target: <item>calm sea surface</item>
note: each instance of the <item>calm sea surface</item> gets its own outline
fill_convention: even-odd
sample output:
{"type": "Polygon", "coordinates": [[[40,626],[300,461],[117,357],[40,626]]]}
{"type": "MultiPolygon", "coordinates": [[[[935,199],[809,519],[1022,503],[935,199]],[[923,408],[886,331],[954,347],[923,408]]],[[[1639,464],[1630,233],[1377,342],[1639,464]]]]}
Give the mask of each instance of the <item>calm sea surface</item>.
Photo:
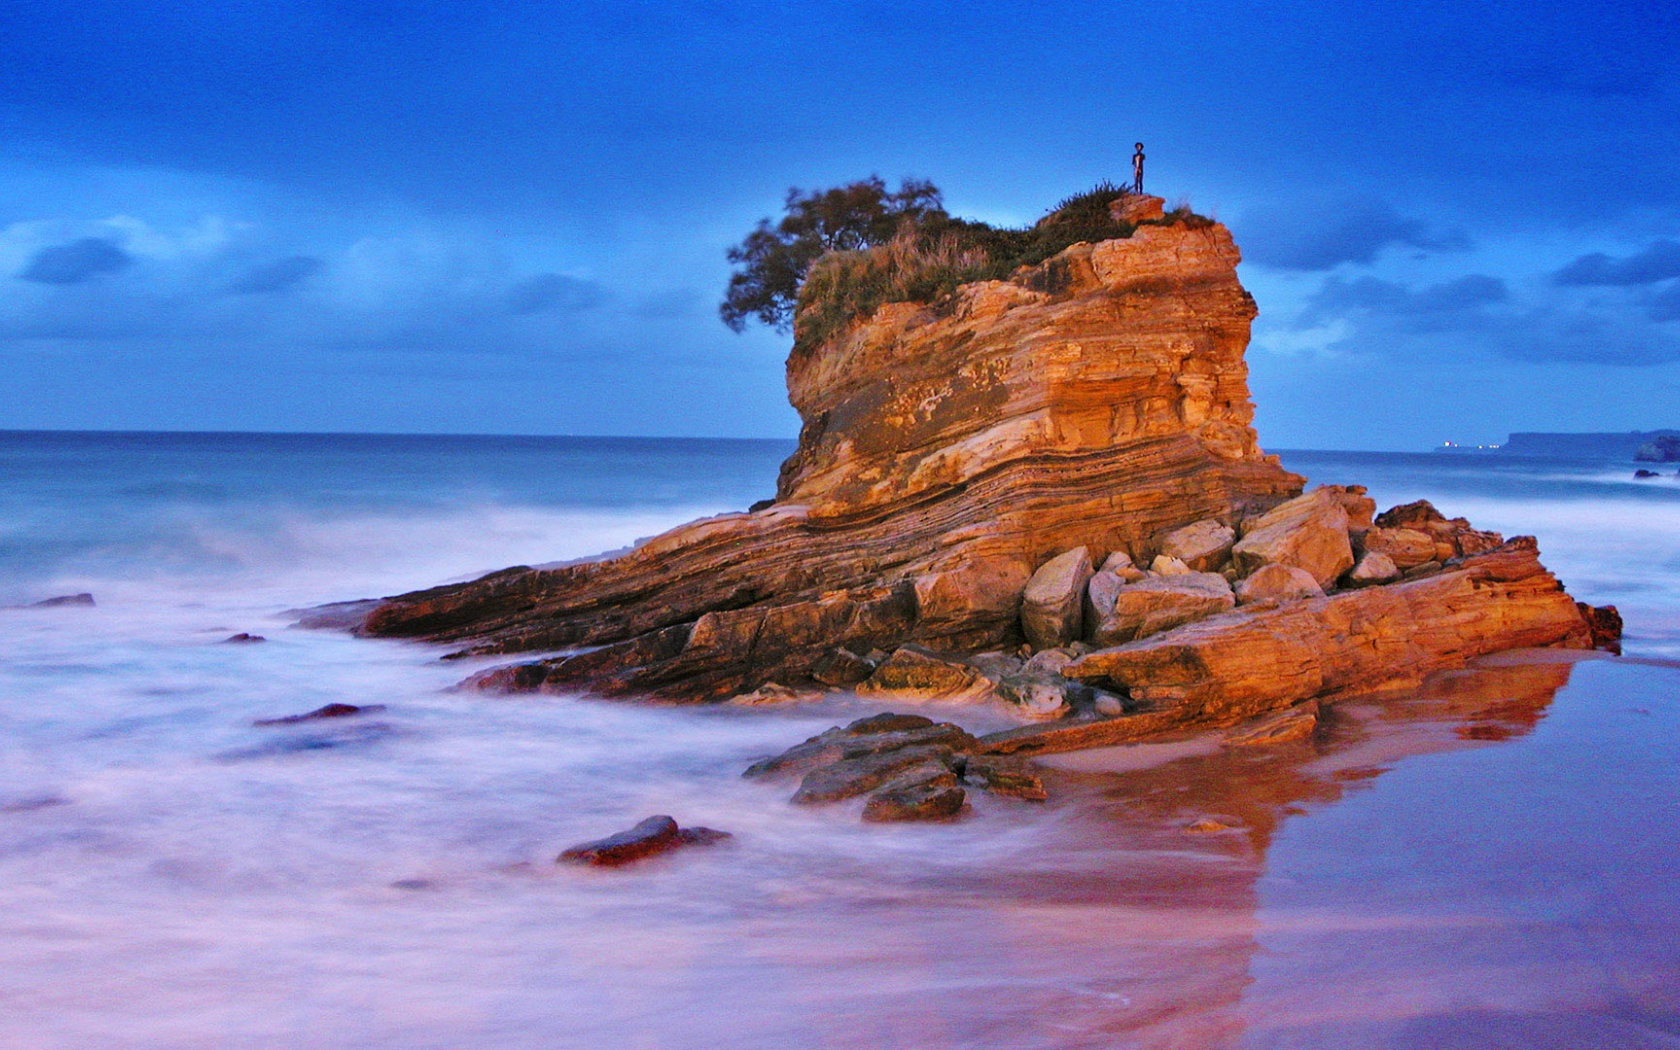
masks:
{"type": "MultiPolygon", "coordinates": [[[[1343,705],[1325,738],[1247,754],[1200,745],[1120,749],[1058,758],[1048,805],[978,797],[967,820],[936,827],[864,827],[853,807],[794,809],[788,785],[741,781],[746,763],[865,710],[860,702],[780,710],[655,708],[562,698],[487,698],[444,691],[471,670],[424,646],[289,629],[286,610],[592,554],[770,495],[786,442],[538,438],[0,433],[0,605],[90,591],[97,606],[0,610],[0,1046],[26,1048],[442,1048],[1680,1047],[1680,478],[1632,481],[1632,463],[1291,451],[1283,461],[1315,482],[1365,483],[1382,506],[1423,497],[1483,528],[1538,535],[1543,556],[1579,599],[1619,605],[1629,626],[1624,660],[1502,660],[1388,701],[1343,705]],[[655,813],[736,832],[736,843],[608,874],[554,867],[557,851],[655,813]],[[335,702],[387,705],[379,717],[268,729],[250,723],[335,702]],[[1209,816],[1231,830],[1197,835],[1185,828],[1209,816]],[[266,635],[262,645],[221,644],[234,631],[266,635]]],[[[996,716],[973,708],[939,712],[976,727],[996,716]]]]}

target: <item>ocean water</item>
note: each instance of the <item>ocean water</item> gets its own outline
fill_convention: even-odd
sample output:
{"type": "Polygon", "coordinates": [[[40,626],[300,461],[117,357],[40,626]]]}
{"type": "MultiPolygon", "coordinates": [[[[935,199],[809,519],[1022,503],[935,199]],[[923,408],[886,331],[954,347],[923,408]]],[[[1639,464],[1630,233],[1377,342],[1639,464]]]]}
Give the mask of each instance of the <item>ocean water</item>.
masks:
{"type": "MultiPolygon", "coordinates": [[[[1412,695],[1344,707],[1323,739],[1250,754],[1197,744],[1091,752],[1056,761],[1049,804],[978,797],[964,820],[934,827],[865,827],[853,807],[790,807],[791,785],[741,781],[745,764],[873,707],[846,700],[790,709],[668,708],[570,698],[493,698],[447,691],[474,667],[439,663],[433,647],[290,629],[288,610],[588,555],[769,495],[788,443],[603,439],[0,433],[0,606],[88,591],[96,606],[0,609],[0,1046],[24,1048],[1029,1047],[1680,1047],[1680,479],[1632,480],[1628,463],[1291,451],[1284,462],[1317,482],[1363,482],[1383,506],[1422,497],[1485,528],[1530,533],[1575,596],[1624,611],[1628,657],[1571,662],[1519,659],[1444,677],[1412,695]],[[655,813],[733,831],[735,842],[608,873],[555,867],[558,850],[655,813]],[[318,725],[252,725],[333,702],[386,705],[380,714],[318,725]],[[235,631],[264,635],[264,644],[224,644],[235,631]],[[1189,833],[1205,817],[1230,830],[1189,833]]],[[[935,712],[984,730],[996,714],[969,707],[935,712]]]]}

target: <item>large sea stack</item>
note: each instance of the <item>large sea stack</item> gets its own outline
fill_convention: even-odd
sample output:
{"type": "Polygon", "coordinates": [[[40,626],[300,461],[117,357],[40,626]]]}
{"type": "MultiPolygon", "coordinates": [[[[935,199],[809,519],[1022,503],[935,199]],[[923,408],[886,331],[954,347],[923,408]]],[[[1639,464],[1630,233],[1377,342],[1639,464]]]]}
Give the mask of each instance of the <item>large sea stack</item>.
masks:
{"type": "Polygon", "coordinates": [[[973,655],[1072,646],[1042,667],[1113,693],[1101,730],[1108,740],[1193,721],[1228,722],[1306,699],[1364,689],[1515,646],[1590,646],[1590,625],[1524,538],[1510,543],[1416,505],[1373,521],[1374,507],[1358,487],[1313,490],[1258,447],[1243,358],[1256,305],[1237,279],[1238,249],[1223,225],[1163,215],[1159,198],[1127,196],[1115,201],[1116,216],[1138,225],[1129,237],[1076,245],[1002,280],[974,281],[929,302],[890,302],[818,339],[799,338],[786,366],[790,399],[804,421],[797,450],[782,468],[775,499],[750,511],[695,521],[609,558],[550,569],[519,568],[382,601],[359,623],[361,633],[450,643],[459,655],[543,653],[543,658],[485,671],[468,680],[476,688],[714,701],[763,686],[852,685],[894,661],[973,666],[981,690],[1016,670],[973,655]]]}

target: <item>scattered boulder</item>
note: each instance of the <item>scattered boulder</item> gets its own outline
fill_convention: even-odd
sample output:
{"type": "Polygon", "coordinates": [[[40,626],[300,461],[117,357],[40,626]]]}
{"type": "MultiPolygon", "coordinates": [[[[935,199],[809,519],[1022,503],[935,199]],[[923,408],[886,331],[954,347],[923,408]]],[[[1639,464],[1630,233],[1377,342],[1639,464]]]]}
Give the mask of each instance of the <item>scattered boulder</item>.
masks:
{"type": "Polygon", "coordinates": [[[942,655],[917,645],[905,645],[898,649],[875,669],[856,689],[860,694],[873,696],[890,695],[898,699],[957,700],[977,699],[991,694],[991,681],[972,664],[959,658],[942,655]]]}
{"type": "Polygon", "coordinates": [[[1342,578],[1344,585],[1351,588],[1359,588],[1386,584],[1401,578],[1401,572],[1389,556],[1380,552],[1368,551],[1361,555],[1358,562],[1352,570],[1342,578]]]}
{"type": "Polygon", "coordinates": [[[1071,707],[1069,692],[1073,685],[1058,673],[1045,671],[1025,671],[1000,679],[996,687],[997,694],[1005,700],[1017,706],[1025,716],[1037,719],[1057,718],[1068,712],[1071,707]]]}
{"type": "Polygon", "coordinates": [[[1121,644],[1231,609],[1235,606],[1235,598],[1228,582],[1221,575],[1212,573],[1187,573],[1153,577],[1126,586],[1118,594],[1113,612],[1096,628],[1092,643],[1103,648],[1121,644]]]}
{"type": "MultiPolygon", "coordinates": [[[[1105,569],[1093,574],[1087,586],[1083,617],[1084,634],[1089,637],[1100,623],[1112,613],[1116,599],[1121,589],[1130,581],[1114,572],[1105,569]]],[[[1135,579],[1140,580],[1146,577],[1142,572],[1136,572],[1135,579]]]]}
{"type": "Polygon", "coordinates": [[[647,818],[628,830],[568,848],[559,855],[556,862],[603,867],[618,866],[689,845],[709,845],[732,838],[732,834],[705,827],[680,828],[671,816],[661,815],[647,818]]]}
{"type": "Polygon", "coordinates": [[[1145,572],[1135,565],[1130,555],[1124,551],[1114,551],[1107,556],[1100,567],[1100,571],[1114,574],[1126,582],[1134,582],[1145,577],[1145,572]]]}
{"type": "Polygon", "coordinates": [[[341,703],[330,703],[314,710],[300,714],[253,721],[254,726],[273,726],[294,724],[382,712],[386,710],[386,706],[382,704],[356,705],[341,703]]]}
{"type": "Polygon", "coordinates": [[[1621,641],[1623,630],[1623,622],[1616,605],[1596,607],[1579,601],[1575,605],[1589,628],[1592,648],[1606,651],[1619,655],[1621,651],[1621,641]]]}
{"type": "Polygon", "coordinates": [[[96,604],[92,593],[85,593],[57,596],[32,603],[25,607],[34,608],[74,607],[90,607],[96,604]]]}
{"type": "Polygon", "coordinates": [[[856,721],[844,728],[833,728],[809,739],[778,755],[753,763],[742,775],[748,778],[803,774],[811,770],[849,758],[856,758],[910,746],[937,745],[963,751],[975,745],[975,739],[960,727],[950,723],[935,723],[919,716],[884,714],[856,721]]]}
{"type": "Polygon", "coordinates": [[[813,667],[812,678],[821,684],[836,688],[853,686],[869,678],[877,668],[877,663],[844,647],[838,647],[813,667]]]}
{"type": "Polygon", "coordinates": [[[1361,538],[1361,548],[1368,553],[1378,553],[1386,555],[1398,569],[1404,570],[1436,559],[1436,540],[1430,533],[1417,529],[1402,527],[1393,528],[1373,527],[1364,532],[1361,538]]]}
{"type": "Polygon", "coordinates": [[[1213,517],[1171,531],[1161,539],[1159,553],[1178,560],[1190,570],[1204,572],[1216,570],[1227,561],[1236,538],[1234,529],[1213,517]]]}
{"type": "Polygon", "coordinates": [[[1233,561],[1247,575],[1267,564],[1285,564],[1305,569],[1322,588],[1328,590],[1355,562],[1349,538],[1349,518],[1342,501],[1343,490],[1325,486],[1286,502],[1243,524],[1243,537],[1233,547],[1233,561]]]}
{"type": "Polygon", "coordinates": [[[1036,801],[1044,801],[1048,796],[1036,767],[1028,760],[995,755],[977,755],[969,758],[964,767],[964,779],[980,785],[993,794],[1036,801]]]}
{"type": "Polygon", "coordinates": [[[1159,554],[1152,560],[1149,572],[1156,576],[1179,575],[1184,575],[1194,571],[1180,559],[1164,554],[1159,554]]]}
{"type": "Polygon", "coordinates": [[[1253,719],[1228,731],[1223,742],[1227,746],[1250,746],[1274,744],[1304,739],[1311,736],[1318,726],[1323,711],[1318,701],[1309,701],[1253,719]]]}
{"type": "Polygon", "coordinates": [[[1021,606],[1022,629],[1029,643],[1036,649],[1056,648],[1078,639],[1081,633],[1083,604],[1087,584],[1094,571],[1086,548],[1081,545],[1052,558],[1037,570],[1026,585],[1021,606]]]}
{"type": "Polygon", "coordinates": [[[252,644],[265,642],[266,638],[260,635],[255,635],[244,632],[240,632],[232,635],[223,640],[223,644],[252,644]]]}
{"type": "Polygon", "coordinates": [[[917,784],[887,787],[868,798],[861,819],[871,822],[913,822],[947,820],[956,816],[966,803],[966,793],[963,788],[954,784],[917,784]]]}
{"type": "Polygon", "coordinates": [[[836,761],[816,768],[806,774],[791,800],[798,804],[808,804],[834,802],[869,793],[910,770],[937,763],[953,770],[957,763],[956,753],[949,747],[938,745],[920,745],[893,749],[852,757],[843,757],[836,761]]]}
{"type": "Polygon", "coordinates": [[[1303,569],[1291,565],[1271,564],[1263,566],[1251,575],[1240,580],[1235,587],[1235,601],[1238,606],[1262,602],[1278,603],[1323,596],[1324,592],[1312,575],[1303,569]]]}

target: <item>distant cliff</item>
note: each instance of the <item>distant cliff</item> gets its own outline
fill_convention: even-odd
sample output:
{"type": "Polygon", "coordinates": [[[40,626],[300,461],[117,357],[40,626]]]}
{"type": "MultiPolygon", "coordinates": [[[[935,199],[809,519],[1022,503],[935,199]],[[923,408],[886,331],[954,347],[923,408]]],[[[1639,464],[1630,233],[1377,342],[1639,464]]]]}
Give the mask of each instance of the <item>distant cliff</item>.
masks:
{"type": "Polygon", "coordinates": [[[1510,434],[1507,442],[1497,449],[1499,454],[1540,456],[1569,458],[1634,460],[1644,446],[1650,445],[1660,438],[1680,439],[1680,431],[1664,429],[1650,432],[1598,433],[1571,433],[1515,432],[1510,434]]]}

